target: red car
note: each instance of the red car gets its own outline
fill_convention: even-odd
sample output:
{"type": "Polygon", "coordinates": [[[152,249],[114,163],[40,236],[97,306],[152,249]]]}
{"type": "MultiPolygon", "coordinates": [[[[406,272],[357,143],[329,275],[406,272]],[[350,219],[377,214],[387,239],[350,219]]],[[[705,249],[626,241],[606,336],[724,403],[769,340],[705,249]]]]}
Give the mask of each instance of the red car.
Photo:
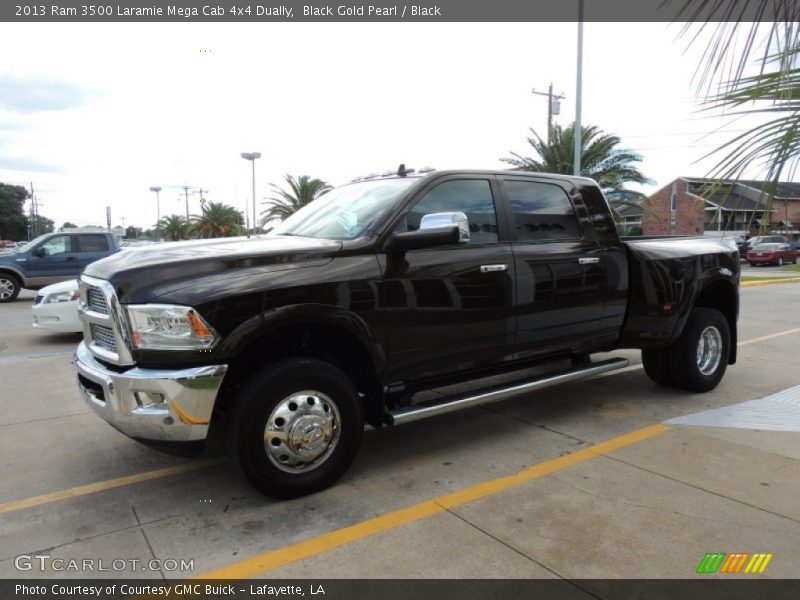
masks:
{"type": "Polygon", "coordinates": [[[764,243],[756,246],[748,251],[746,257],[750,265],[754,266],[758,264],[769,264],[773,263],[780,266],[787,262],[796,264],[799,252],[789,244],[783,243],[764,243]]]}

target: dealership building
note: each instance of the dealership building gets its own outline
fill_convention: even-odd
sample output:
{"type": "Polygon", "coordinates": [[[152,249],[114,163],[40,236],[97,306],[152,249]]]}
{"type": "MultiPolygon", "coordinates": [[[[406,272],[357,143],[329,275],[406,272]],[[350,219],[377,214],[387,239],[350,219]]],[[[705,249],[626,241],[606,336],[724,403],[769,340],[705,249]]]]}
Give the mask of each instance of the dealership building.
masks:
{"type": "Polygon", "coordinates": [[[679,177],[652,194],[643,204],[642,225],[644,235],[754,235],[765,229],[769,233],[786,235],[790,240],[800,236],[800,183],[783,182],[778,184],[770,212],[766,214],[766,194],[761,190],[768,182],[753,180],[732,180],[720,182],[701,178],[679,177]]]}

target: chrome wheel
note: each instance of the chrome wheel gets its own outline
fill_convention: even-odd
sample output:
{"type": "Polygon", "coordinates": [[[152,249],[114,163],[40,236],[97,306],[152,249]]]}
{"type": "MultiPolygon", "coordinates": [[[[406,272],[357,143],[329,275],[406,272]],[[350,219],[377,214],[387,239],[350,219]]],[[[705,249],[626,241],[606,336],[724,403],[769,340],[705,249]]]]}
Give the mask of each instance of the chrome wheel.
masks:
{"type": "Polygon", "coordinates": [[[321,392],[313,390],[303,390],[288,396],[279,402],[268,418],[264,433],[264,446],[271,463],[282,471],[295,474],[309,472],[320,466],[330,457],[337,445],[340,435],[341,420],[338,408],[331,398],[321,392]]]}
{"type": "Polygon", "coordinates": [[[708,376],[713,375],[719,366],[722,356],[723,341],[720,331],[714,326],[707,326],[702,332],[699,337],[696,352],[697,367],[701,374],[708,376]]]}
{"type": "Polygon", "coordinates": [[[9,299],[13,296],[16,289],[16,285],[14,281],[7,278],[0,278],[0,300],[5,300],[9,299]]]}

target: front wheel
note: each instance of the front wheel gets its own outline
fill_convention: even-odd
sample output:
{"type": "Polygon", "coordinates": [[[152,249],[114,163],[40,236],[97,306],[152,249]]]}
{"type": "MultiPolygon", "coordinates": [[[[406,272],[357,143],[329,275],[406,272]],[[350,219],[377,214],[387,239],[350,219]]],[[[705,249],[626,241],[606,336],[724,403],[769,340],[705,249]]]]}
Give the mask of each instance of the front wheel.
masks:
{"type": "Polygon", "coordinates": [[[752,262],[749,263],[751,267],[755,267],[756,265],[756,263],[752,262]]]}
{"type": "Polygon", "coordinates": [[[0,303],[10,302],[15,300],[19,295],[21,288],[20,283],[15,276],[6,274],[0,274],[0,303]]]}
{"type": "Polygon", "coordinates": [[[783,266],[784,262],[782,257],[779,257],[777,263],[777,264],[779,267],[783,266]]]}
{"type": "Polygon", "coordinates": [[[281,361],[259,371],[244,385],[235,402],[228,435],[229,453],[234,464],[251,484],[266,495],[282,499],[293,498],[316,492],[329,487],[345,473],[356,456],[363,434],[363,409],[355,387],[345,374],[330,364],[314,359],[298,358],[281,361]]]}
{"type": "Polygon", "coordinates": [[[681,335],[669,348],[670,373],[676,385],[690,391],[701,392],[709,391],[717,386],[726,371],[730,348],[730,330],[727,320],[721,312],[714,309],[700,307],[692,310],[681,335]]]}

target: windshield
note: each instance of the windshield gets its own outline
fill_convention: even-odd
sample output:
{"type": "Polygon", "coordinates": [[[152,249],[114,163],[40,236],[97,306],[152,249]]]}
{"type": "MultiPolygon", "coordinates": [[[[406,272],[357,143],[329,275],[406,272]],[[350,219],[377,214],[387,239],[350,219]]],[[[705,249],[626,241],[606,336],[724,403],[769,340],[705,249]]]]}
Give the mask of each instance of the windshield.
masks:
{"type": "Polygon", "coordinates": [[[354,239],[360,236],[418,180],[413,178],[397,178],[394,179],[367,181],[346,185],[332,190],[307,205],[289,217],[272,231],[276,234],[342,240],[354,239]]]}
{"type": "Polygon", "coordinates": [[[12,251],[22,253],[30,251],[34,246],[46,238],[50,234],[45,234],[36,238],[22,246],[17,248],[12,249],[12,251]]]}

